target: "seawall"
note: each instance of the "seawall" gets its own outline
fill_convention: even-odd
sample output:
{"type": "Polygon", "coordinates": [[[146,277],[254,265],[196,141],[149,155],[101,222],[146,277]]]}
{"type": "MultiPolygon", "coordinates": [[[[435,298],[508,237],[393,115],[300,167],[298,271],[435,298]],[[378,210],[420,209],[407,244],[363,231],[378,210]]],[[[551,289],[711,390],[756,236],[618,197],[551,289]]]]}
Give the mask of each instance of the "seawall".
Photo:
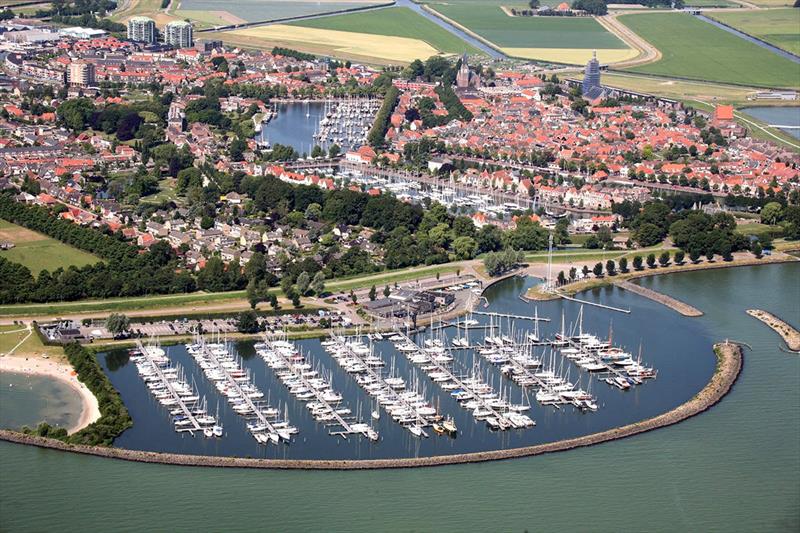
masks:
{"type": "Polygon", "coordinates": [[[670,411],[645,420],[597,433],[550,443],[512,449],[430,457],[363,460],[301,460],[257,459],[174,454],[131,450],[119,448],[71,445],[58,440],[29,435],[9,430],[0,430],[0,440],[129,461],[188,466],[279,469],[344,470],[406,468],[480,462],[538,455],[594,445],[635,435],[678,423],[707,410],[718,402],[730,391],[744,365],[741,346],[727,342],[715,344],[714,348],[717,358],[717,367],[709,383],[693,398],[670,411]]]}
{"type": "Polygon", "coordinates": [[[745,312],[764,323],[780,335],[784,340],[789,350],[796,352],[800,352],[800,332],[792,326],[778,317],[771,313],[760,309],[749,309],[745,312]]]}
{"type": "Polygon", "coordinates": [[[702,316],[703,312],[692,306],[675,298],[648,288],[640,286],[625,280],[616,282],[616,285],[624,289],[635,293],[664,305],[676,311],[685,316],[694,317],[702,316]]]}

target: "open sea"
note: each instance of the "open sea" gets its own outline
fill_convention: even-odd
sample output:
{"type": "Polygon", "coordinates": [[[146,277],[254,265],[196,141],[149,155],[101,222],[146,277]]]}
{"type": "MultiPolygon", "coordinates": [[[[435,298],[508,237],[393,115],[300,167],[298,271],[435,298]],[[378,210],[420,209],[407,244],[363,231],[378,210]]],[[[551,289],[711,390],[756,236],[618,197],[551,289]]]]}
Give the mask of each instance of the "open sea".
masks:
{"type": "MultiPolygon", "coordinates": [[[[660,369],[657,380],[627,394],[619,404],[603,405],[595,414],[564,413],[563,423],[534,410],[538,425],[528,433],[552,440],[575,430],[572,420],[595,424],[592,418],[631,416],[625,406],[638,402],[643,412],[680,403],[700,389],[713,368],[712,342],[727,338],[748,343],[743,372],[730,394],[709,411],[677,425],[603,445],[542,456],[480,464],[391,471],[337,472],[235,470],[137,464],[0,443],[0,529],[83,531],[92,529],[157,530],[394,531],[511,531],[567,529],[575,531],[798,531],[800,521],[800,357],[780,351],[780,336],[743,312],[753,307],[768,309],[796,326],[800,323],[800,263],[681,273],[643,279],[641,284],[680,298],[706,312],[702,318],[687,319],[640,297],[610,287],[585,293],[580,297],[633,309],[630,316],[585,308],[585,329],[607,331],[612,316],[614,340],[636,351],[641,341],[644,360],[660,369]],[[664,386],[659,400],[648,398],[656,386],[664,386]]],[[[516,281],[495,288],[492,307],[506,301],[504,311],[530,315],[530,306],[515,297],[523,287],[516,281]]],[[[345,387],[345,379],[333,379],[338,389],[345,387]]],[[[462,439],[483,446],[486,439],[462,439]]],[[[539,315],[554,315],[541,304],[539,315]]],[[[109,375],[124,371],[122,363],[109,375]]],[[[264,365],[257,357],[245,361],[264,365]]],[[[568,321],[577,310],[567,309],[568,321]]]]}

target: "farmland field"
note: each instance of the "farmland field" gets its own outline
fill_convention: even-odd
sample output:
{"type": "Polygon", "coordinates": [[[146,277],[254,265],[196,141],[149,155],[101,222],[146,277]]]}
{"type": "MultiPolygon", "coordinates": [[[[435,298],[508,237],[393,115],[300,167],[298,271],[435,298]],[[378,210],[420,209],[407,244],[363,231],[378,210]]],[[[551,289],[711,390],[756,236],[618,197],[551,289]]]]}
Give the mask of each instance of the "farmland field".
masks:
{"type": "Polygon", "coordinates": [[[177,13],[201,13],[226,12],[242,20],[249,22],[324,13],[383,3],[383,0],[347,0],[343,1],[333,0],[240,0],[233,1],[218,0],[180,0],[177,13]]]}
{"type": "Polygon", "coordinates": [[[800,56],[800,9],[792,8],[786,9],[716,12],[707,13],[710,17],[750,35],[800,56]]]}
{"type": "Polygon", "coordinates": [[[26,266],[34,275],[38,275],[41,270],[46,269],[52,272],[60,267],[65,268],[74,265],[78,267],[99,262],[100,259],[93,255],[36,232],[0,219],[0,242],[12,242],[15,246],[8,250],[0,251],[0,256],[10,261],[26,266]]]}
{"type": "Polygon", "coordinates": [[[655,63],[630,68],[631,71],[686,78],[765,87],[799,87],[798,65],[778,55],[690,15],[679,13],[645,13],[619,16],[620,21],[648,41],[662,52],[663,58],[655,63]]]}
{"type": "Polygon", "coordinates": [[[370,62],[396,64],[412,62],[416,58],[425,59],[438,53],[437,49],[421,40],[402,37],[378,35],[277,24],[218,33],[214,35],[233,45],[254,48],[270,48],[274,46],[285,46],[320,55],[325,55],[347,59],[351,58],[370,62]]]}
{"type": "Polygon", "coordinates": [[[449,3],[429,3],[428,6],[446,18],[473,32],[511,56],[567,63],[585,63],[591,56],[591,51],[596,49],[601,62],[606,63],[634,57],[637,53],[591,17],[513,17],[504,12],[500,4],[489,4],[467,2],[449,3]]]}
{"type": "Polygon", "coordinates": [[[404,7],[395,7],[373,11],[313,19],[291,23],[292,26],[349,32],[410,38],[423,41],[439,51],[447,53],[478,53],[479,51],[464,41],[432,22],[404,7]]]}

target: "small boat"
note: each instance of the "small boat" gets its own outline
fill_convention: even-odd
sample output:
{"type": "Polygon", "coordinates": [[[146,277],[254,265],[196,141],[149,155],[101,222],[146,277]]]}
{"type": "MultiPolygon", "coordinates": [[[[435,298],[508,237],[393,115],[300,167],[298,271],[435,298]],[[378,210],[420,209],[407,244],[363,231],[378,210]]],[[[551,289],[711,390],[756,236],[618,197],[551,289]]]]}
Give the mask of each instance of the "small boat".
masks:
{"type": "Polygon", "coordinates": [[[444,429],[450,433],[455,433],[457,432],[457,428],[455,423],[453,419],[452,418],[448,418],[448,419],[444,421],[442,425],[444,429]]]}
{"type": "Polygon", "coordinates": [[[443,426],[437,423],[433,423],[432,427],[435,433],[440,434],[440,435],[445,433],[445,430],[443,426]]]}

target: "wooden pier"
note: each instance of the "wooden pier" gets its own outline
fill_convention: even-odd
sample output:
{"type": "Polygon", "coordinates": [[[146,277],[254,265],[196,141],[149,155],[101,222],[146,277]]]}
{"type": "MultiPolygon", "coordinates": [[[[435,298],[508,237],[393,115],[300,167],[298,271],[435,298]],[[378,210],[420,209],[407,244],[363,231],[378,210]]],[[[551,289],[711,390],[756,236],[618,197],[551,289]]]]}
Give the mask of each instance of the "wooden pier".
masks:
{"type": "Polygon", "coordinates": [[[219,360],[213,352],[213,350],[209,349],[204,340],[201,339],[200,345],[204,355],[210,360],[225,377],[227,383],[233,387],[260,422],[265,426],[269,433],[278,434],[276,429],[262,411],[242,389],[238,382],[233,378],[225,367],[221,364],[219,360]]]}
{"type": "Polygon", "coordinates": [[[497,317],[511,319],[515,319],[535,321],[542,322],[550,322],[550,318],[534,316],[518,315],[513,314],[495,313],[477,311],[473,311],[473,314],[492,317],[497,317]]]}
{"type": "MultiPolygon", "coordinates": [[[[501,429],[507,429],[515,427],[513,423],[507,418],[505,414],[490,406],[479,393],[478,393],[471,387],[467,385],[446,366],[436,360],[435,357],[428,357],[429,362],[438,368],[439,371],[444,373],[463,391],[469,392],[482,408],[490,412],[493,417],[497,420],[501,429]]],[[[400,332],[397,333],[403,337],[404,342],[415,347],[419,353],[424,351],[408,336],[400,332]]]]}
{"type": "Polygon", "coordinates": [[[331,412],[337,423],[344,430],[336,432],[330,432],[331,435],[339,435],[347,439],[347,435],[352,434],[362,434],[367,437],[366,430],[362,431],[354,430],[350,424],[337,412],[335,407],[325,400],[324,395],[307,380],[303,375],[302,370],[297,368],[296,364],[286,357],[280,349],[269,339],[265,339],[264,342],[269,348],[275,356],[279,358],[286,366],[293,376],[300,380],[307,389],[314,394],[318,402],[322,404],[331,412]]]}
{"type": "Polygon", "coordinates": [[[196,430],[202,432],[202,427],[199,423],[194,415],[166,377],[161,368],[153,359],[149,352],[143,345],[141,340],[137,340],[136,344],[139,351],[147,360],[155,370],[159,378],[166,387],[168,391],[183,413],[191,423],[192,427],[182,428],[175,427],[177,432],[188,432],[193,435],[196,430]]]}
{"type": "MultiPolygon", "coordinates": [[[[416,423],[422,432],[423,436],[428,437],[428,435],[422,428],[431,424],[426,418],[419,414],[417,410],[386,382],[380,372],[376,372],[371,366],[367,364],[363,357],[350,347],[344,337],[337,336],[332,338],[336,343],[337,348],[345,350],[349,356],[356,360],[366,369],[365,371],[373,380],[381,385],[382,392],[387,395],[394,401],[402,405],[402,407],[414,413],[416,419],[416,423]]],[[[403,426],[410,431],[410,426],[403,426]]],[[[367,392],[371,395],[374,393],[367,392]]],[[[377,392],[373,395],[377,396],[377,392]]]]}
{"type": "Polygon", "coordinates": [[[622,313],[629,314],[632,312],[628,309],[623,309],[603,304],[578,299],[564,294],[557,291],[553,294],[559,295],[558,296],[567,300],[589,305],[622,313]]]}

